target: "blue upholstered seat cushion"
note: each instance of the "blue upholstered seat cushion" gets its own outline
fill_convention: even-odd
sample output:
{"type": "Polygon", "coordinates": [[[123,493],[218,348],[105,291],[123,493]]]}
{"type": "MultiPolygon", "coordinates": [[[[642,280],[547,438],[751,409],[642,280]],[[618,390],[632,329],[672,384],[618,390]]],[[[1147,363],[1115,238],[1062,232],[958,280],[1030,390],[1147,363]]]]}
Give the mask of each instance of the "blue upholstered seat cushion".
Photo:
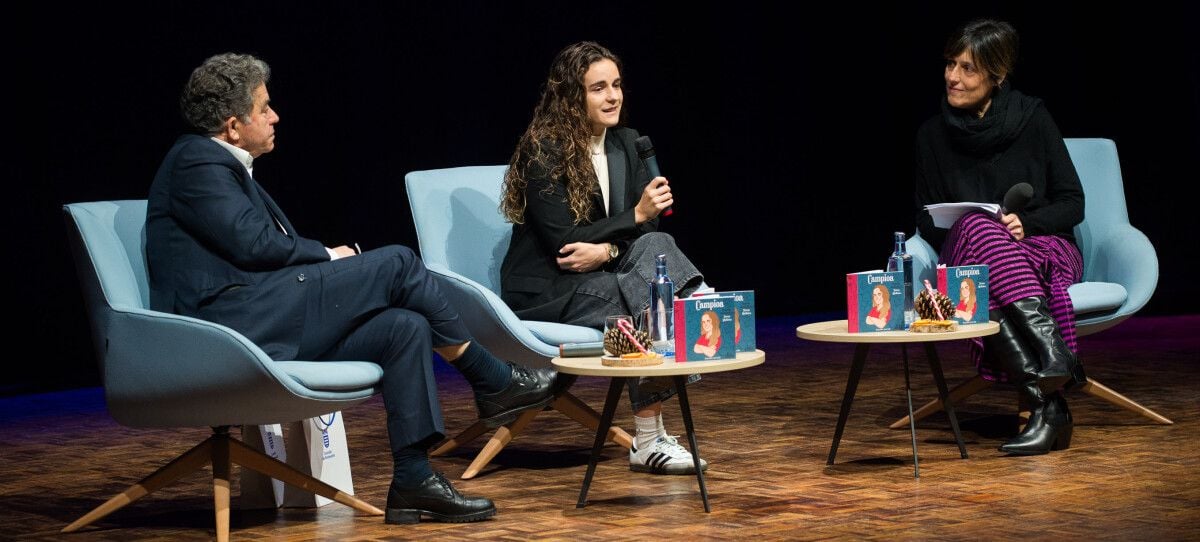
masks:
{"type": "Polygon", "coordinates": [[[352,391],[372,388],[384,374],[382,368],[374,363],[358,361],[333,361],[323,362],[301,361],[279,361],[274,364],[301,385],[313,390],[328,391],[352,391]]]}
{"type": "Polygon", "coordinates": [[[1123,305],[1128,297],[1127,289],[1120,284],[1105,282],[1083,282],[1072,285],[1068,291],[1076,314],[1085,314],[1095,312],[1103,312],[1116,310],[1123,305]]]}
{"type": "Polygon", "coordinates": [[[523,321],[524,324],[536,338],[550,345],[557,345],[565,343],[593,342],[602,340],[603,336],[601,331],[586,327],[549,322],[535,321],[523,321]]]}

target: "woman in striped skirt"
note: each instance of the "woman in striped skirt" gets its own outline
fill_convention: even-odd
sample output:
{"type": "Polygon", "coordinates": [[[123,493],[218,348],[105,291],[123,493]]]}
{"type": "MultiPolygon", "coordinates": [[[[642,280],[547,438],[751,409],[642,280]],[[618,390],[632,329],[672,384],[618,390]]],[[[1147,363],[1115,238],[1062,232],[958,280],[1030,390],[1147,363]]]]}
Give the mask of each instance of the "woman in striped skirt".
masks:
{"type": "Polygon", "coordinates": [[[1059,130],[1040,99],[1017,92],[1008,81],[1017,57],[1018,36],[1012,26],[999,20],[974,20],[952,34],[944,50],[946,94],[941,113],[924,123],[917,134],[916,189],[917,224],[922,236],[941,251],[941,260],[948,265],[987,264],[990,275],[988,306],[992,320],[1000,322],[1000,333],[975,343],[971,351],[985,378],[997,378],[988,369],[999,367],[1007,379],[1016,384],[1032,411],[1024,431],[1001,446],[999,450],[1016,455],[1042,454],[1069,446],[1073,423],[1060,387],[1086,381],[1076,355],[1073,308],[1066,289],[1082,277],[1082,257],[1074,242],[1073,227],[1083,220],[1083,191],[1059,130]],[[1000,217],[977,213],[964,214],[949,230],[936,228],[923,205],[959,201],[1000,202],[1014,185],[1027,182],[1034,190],[1029,203],[1020,209],[1004,209],[1000,217]]]}

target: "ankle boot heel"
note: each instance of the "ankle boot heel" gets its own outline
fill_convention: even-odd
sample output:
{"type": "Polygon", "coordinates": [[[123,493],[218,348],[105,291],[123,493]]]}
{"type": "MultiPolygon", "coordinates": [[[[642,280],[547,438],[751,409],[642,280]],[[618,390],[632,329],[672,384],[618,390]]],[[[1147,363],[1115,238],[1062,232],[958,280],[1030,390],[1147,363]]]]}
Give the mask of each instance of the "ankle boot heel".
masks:
{"type": "Polygon", "coordinates": [[[1059,429],[1058,433],[1057,433],[1055,442],[1051,449],[1053,451],[1065,450],[1069,448],[1073,432],[1073,425],[1069,425],[1059,429]]]}
{"type": "Polygon", "coordinates": [[[415,524],[420,522],[420,511],[412,509],[399,509],[387,508],[385,514],[385,523],[390,524],[415,524]]]}

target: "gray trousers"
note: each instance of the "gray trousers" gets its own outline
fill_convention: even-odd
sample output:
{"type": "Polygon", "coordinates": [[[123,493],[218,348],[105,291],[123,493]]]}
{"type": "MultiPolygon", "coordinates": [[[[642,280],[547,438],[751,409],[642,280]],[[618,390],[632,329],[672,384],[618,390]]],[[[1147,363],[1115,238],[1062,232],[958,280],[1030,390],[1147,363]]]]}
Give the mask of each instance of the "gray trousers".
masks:
{"type": "MultiPolygon", "coordinates": [[[[667,273],[674,283],[676,297],[686,297],[703,282],[703,276],[675,244],[673,237],[666,233],[652,232],[637,238],[620,258],[613,272],[599,271],[577,288],[563,315],[562,323],[603,329],[606,316],[614,315],[631,315],[637,320],[649,306],[649,283],[655,276],[655,257],[660,254],[666,254],[667,273]]],[[[636,411],[669,398],[676,393],[671,377],[629,379],[629,395],[632,408],[636,411]]],[[[700,380],[700,375],[693,375],[688,378],[689,383],[700,380]]]]}

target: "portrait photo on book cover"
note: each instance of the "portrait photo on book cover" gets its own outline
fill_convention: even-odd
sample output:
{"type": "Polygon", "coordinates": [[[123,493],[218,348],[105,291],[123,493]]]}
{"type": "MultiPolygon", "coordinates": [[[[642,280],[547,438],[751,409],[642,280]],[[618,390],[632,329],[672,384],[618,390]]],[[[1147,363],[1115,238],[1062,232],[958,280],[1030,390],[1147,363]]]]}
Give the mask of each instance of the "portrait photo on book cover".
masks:
{"type": "Polygon", "coordinates": [[[703,313],[700,320],[700,335],[693,348],[694,352],[709,358],[714,357],[720,349],[721,343],[721,333],[719,323],[719,318],[716,312],[710,310],[703,313]]]}
{"type": "Polygon", "coordinates": [[[864,321],[866,325],[872,325],[879,329],[887,328],[891,315],[891,295],[887,287],[881,284],[876,284],[872,290],[871,299],[871,309],[867,314],[864,321]]]}
{"type": "Polygon", "coordinates": [[[954,317],[965,321],[972,321],[977,307],[977,291],[975,281],[970,278],[963,278],[960,284],[958,295],[959,299],[955,307],[954,317]]]}

